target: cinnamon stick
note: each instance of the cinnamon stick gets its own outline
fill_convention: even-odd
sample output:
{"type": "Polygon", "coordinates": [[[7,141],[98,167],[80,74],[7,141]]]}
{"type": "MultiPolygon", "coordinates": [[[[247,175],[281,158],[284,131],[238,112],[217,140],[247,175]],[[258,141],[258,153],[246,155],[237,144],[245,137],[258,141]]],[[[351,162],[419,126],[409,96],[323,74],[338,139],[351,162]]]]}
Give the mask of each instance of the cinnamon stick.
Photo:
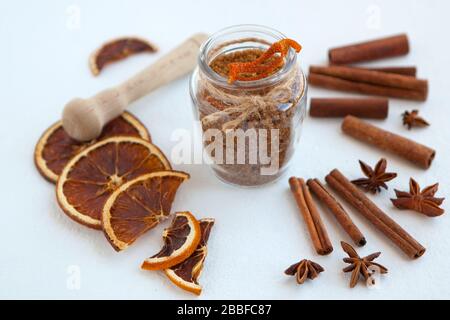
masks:
{"type": "Polygon", "coordinates": [[[310,105],[310,115],[313,117],[344,117],[348,115],[351,115],[363,118],[384,119],[388,116],[389,103],[388,99],[378,98],[368,98],[364,99],[348,98],[329,98],[325,99],[313,98],[310,105]]]}
{"type": "Polygon", "coordinates": [[[333,248],[322,220],[310,193],[308,188],[303,179],[292,177],[289,180],[290,187],[302,215],[307,226],[312,241],[316,251],[320,255],[329,255],[333,250],[333,248]]]}
{"type": "Polygon", "coordinates": [[[341,226],[354,242],[357,246],[363,246],[366,244],[366,240],[364,236],[358,228],[354,223],[348,214],[342,206],[328,191],[320,182],[318,179],[311,179],[306,183],[310,189],[316,196],[329,210],[335,217],[341,226]]]}
{"type": "Polygon", "coordinates": [[[359,189],[348,180],[339,170],[335,169],[330,174],[326,176],[327,183],[361,214],[367,219],[381,232],[393,242],[397,246],[411,258],[415,259],[420,257],[424,254],[426,249],[399,225],[379,208],[359,189]]]}
{"type": "Polygon", "coordinates": [[[436,153],[435,150],[406,138],[379,128],[353,116],[347,116],[342,123],[342,129],[344,133],[351,136],[356,139],[384,150],[392,152],[427,170],[431,165],[436,153]]]}
{"type": "Polygon", "coordinates": [[[405,55],[409,53],[409,42],[406,34],[397,35],[389,37],[345,46],[331,49],[329,51],[329,62],[335,64],[351,64],[353,63],[371,61],[386,58],[405,55]]]}
{"type": "Polygon", "coordinates": [[[416,77],[417,75],[417,68],[414,66],[402,66],[400,67],[380,67],[364,68],[358,67],[358,69],[374,71],[390,73],[402,75],[407,76],[416,77]]]}
{"type": "Polygon", "coordinates": [[[426,93],[428,90],[428,81],[413,77],[383,72],[369,70],[365,69],[342,66],[310,66],[310,73],[325,75],[351,81],[376,85],[384,87],[414,90],[426,93]]]}
{"type": "Polygon", "coordinates": [[[392,88],[346,80],[334,77],[311,73],[308,76],[309,84],[315,86],[333,90],[363,94],[402,99],[418,101],[426,101],[427,95],[425,92],[403,89],[392,88]]]}

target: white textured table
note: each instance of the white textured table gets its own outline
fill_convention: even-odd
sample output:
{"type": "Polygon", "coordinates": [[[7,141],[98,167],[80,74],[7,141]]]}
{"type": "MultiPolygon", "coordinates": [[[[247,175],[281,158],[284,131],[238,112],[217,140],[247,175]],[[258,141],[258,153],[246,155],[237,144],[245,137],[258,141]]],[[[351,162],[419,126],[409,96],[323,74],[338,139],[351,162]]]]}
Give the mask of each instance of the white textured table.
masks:
{"type": "MultiPolygon", "coordinates": [[[[141,55],[107,68],[98,78],[92,77],[87,67],[87,56],[103,41],[120,35],[137,34],[152,40],[165,52],[196,31],[213,32],[226,26],[242,23],[256,23],[271,26],[300,41],[304,47],[300,60],[303,67],[326,62],[326,50],[331,46],[402,32],[409,33],[412,49],[409,56],[379,63],[389,65],[419,65],[419,76],[431,80],[430,98],[424,105],[392,100],[389,119],[377,124],[437,148],[436,160],[428,171],[418,169],[396,157],[388,155],[390,169],[399,172],[399,177],[391,183],[389,191],[376,197],[375,202],[428,248],[426,254],[418,261],[411,261],[353,211],[349,211],[368,238],[368,244],[360,253],[384,252],[378,261],[390,269],[377,289],[368,289],[361,285],[352,290],[348,288],[349,275],[342,273],[344,255],[338,244],[341,239],[348,239],[328,213],[324,217],[336,250],[327,258],[315,255],[303,222],[288,189],[287,177],[275,184],[259,189],[238,189],[219,182],[205,165],[182,165],[175,168],[190,172],[193,178],[179,191],[174,210],[190,210],[199,216],[217,218],[209,243],[210,251],[201,280],[204,287],[202,298],[247,298],[280,299],[339,298],[345,299],[450,298],[450,277],[446,272],[450,263],[450,223],[448,215],[435,219],[429,219],[417,214],[393,209],[389,199],[393,194],[392,188],[407,189],[409,176],[413,176],[424,186],[437,182],[441,183],[440,195],[449,198],[443,207],[450,212],[450,134],[448,97],[449,41],[442,41],[442,33],[450,29],[448,1],[323,1],[226,1],[227,5],[209,0],[193,1],[19,1],[0,2],[1,76],[0,140],[1,150],[0,164],[2,181],[0,188],[1,210],[0,298],[107,298],[180,299],[193,297],[174,287],[163,275],[139,270],[141,261],[161,247],[161,232],[167,223],[148,233],[126,252],[115,253],[101,234],[78,225],[62,214],[55,201],[54,187],[39,176],[32,162],[34,144],[43,130],[58,118],[64,103],[74,96],[88,96],[103,88],[116,84],[153,61],[157,56],[141,55]],[[284,269],[300,258],[310,258],[322,264],[326,270],[319,279],[300,287],[283,273],[284,269]],[[409,132],[401,126],[400,116],[403,111],[417,107],[432,124],[430,128],[409,132]],[[80,287],[74,280],[79,273],[80,287]]],[[[358,158],[373,164],[384,154],[344,136],[340,131],[340,120],[318,120],[307,118],[304,125],[302,138],[288,175],[323,178],[335,166],[352,178],[359,176],[358,158]]],[[[148,127],[156,143],[168,154],[175,143],[171,138],[172,131],[180,128],[191,129],[193,119],[186,78],[160,90],[135,104],[131,109],[148,127]]],[[[311,88],[309,97],[324,97],[339,94],[311,88]]]]}

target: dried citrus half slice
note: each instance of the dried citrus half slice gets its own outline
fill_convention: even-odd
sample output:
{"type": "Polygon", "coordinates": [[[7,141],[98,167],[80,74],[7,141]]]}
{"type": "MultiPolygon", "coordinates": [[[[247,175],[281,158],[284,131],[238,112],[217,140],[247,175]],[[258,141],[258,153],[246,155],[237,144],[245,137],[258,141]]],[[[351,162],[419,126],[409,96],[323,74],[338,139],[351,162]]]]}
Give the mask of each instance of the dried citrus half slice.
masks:
{"type": "Polygon", "coordinates": [[[193,254],[180,264],[164,270],[165,273],[170,280],[176,285],[181,288],[197,295],[201,295],[202,287],[199,285],[198,280],[201,274],[207,253],[207,244],[212,226],[214,225],[214,219],[208,218],[199,220],[201,231],[201,237],[200,242],[193,254]]]}
{"type": "Polygon", "coordinates": [[[104,128],[100,136],[95,140],[88,142],[80,142],[73,139],[64,131],[61,120],[46,130],[39,140],[35,148],[34,159],[36,167],[43,177],[51,182],[56,182],[64,167],[71,158],[91,145],[106,138],[119,135],[134,136],[139,137],[146,140],[151,141],[150,135],[144,125],[138,119],[126,111],[119,117],[109,122],[104,128]]]}
{"type": "Polygon", "coordinates": [[[171,169],[169,162],[163,154],[157,147],[145,140],[139,138],[127,136],[117,136],[100,141],[84,150],[73,157],[64,168],[58,180],[56,190],[58,203],[65,213],[77,222],[96,229],[101,229],[101,216],[104,204],[112,193],[125,183],[147,173],[171,169]]]}
{"type": "Polygon", "coordinates": [[[182,262],[186,259],[196,250],[201,238],[201,230],[198,220],[189,212],[178,212],[175,216],[169,228],[165,229],[163,235],[164,245],[160,252],[149,258],[144,261],[141,268],[147,270],[161,270],[169,268],[182,262]]]}
{"type": "Polygon", "coordinates": [[[97,76],[104,67],[110,63],[124,59],[129,56],[135,54],[145,52],[153,53],[157,51],[157,47],[149,42],[143,39],[135,37],[126,37],[112,40],[108,42],[103,45],[98,49],[90,56],[89,63],[90,68],[93,75],[97,76]]]}
{"type": "Polygon", "coordinates": [[[141,235],[158,224],[162,220],[169,216],[172,204],[179,186],[190,177],[187,173],[176,171],[160,171],[140,176],[124,184],[115,191],[105,203],[102,214],[102,223],[104,232],[108,240],[115,250],[119,251],[125,249],[130,245],[141,235]]]}

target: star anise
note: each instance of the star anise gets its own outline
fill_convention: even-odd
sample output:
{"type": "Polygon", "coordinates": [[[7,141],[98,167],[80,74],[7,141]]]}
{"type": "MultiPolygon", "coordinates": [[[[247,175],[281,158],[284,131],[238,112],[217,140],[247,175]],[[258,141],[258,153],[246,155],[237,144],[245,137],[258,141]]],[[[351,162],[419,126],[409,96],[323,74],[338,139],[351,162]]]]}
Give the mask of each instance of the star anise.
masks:
{"type": "Polygon", "coordinates": [[[418,110],[414,110],[410,112],[409,111],[405,111],[402,115],[403,119],[403,125],[407,126],[408,130],[411,130],[412,127],[424,127],[429,126],[429,123],[425,120],[422,117],[418,116],[419,112],[418,110]]]}
{"type": "Polygon", "coordinates": [[[292,276],[296,276],[297,283],[301,285],[308,279],[313,280],[318,277],[319,273],[323,272],[324,270],[320,265],[312,261],[305,259],[291,266],[285,270],[285,274],[292,276]]]}
{"type": "Polygon", "coordinates": [[[388,269],[381,265],[372,261],[380,256],[381,252],[374,253],[363,258],[359,256],[354,248],[349,244],[342,241],[341,245],[343,249],[349,256],[349,258],[344,258],[343,261],[352,265],[350,265],[342,270],[346,273],[351,271],[352,273],[350,284],[350,288],[354,288],[356,286],[361,274],[366,281],[370,280],[372,285],[374,285],[375,281],[372,275],[376,273],[384,274],[388,273],[388,269]]]}
{"type": "Polygon", "coordinates": [[[394,179],[398,175],[395,173],[386,172],[387,163],[386,159],[382,158],[376,165],[374,169],[359,159],[360,166],[362,171],[367,178],[363,178],[351,181],[352,183],[363,188],[367,192],[371,192],[374,194],[381,191],[381,187],[388,189],[386,182],[394,179]]]}
{"type": "Polygon", "coordinates": [[[398,199],[390,199],[396,207],[402,210],[408,210],[408,209],[416,211],[430,217],[436,217],[442,215],[445,211],[439,207],[443,202],[446,198],[435,198],[434,196],[438,189],[439,184],[437,183],[431,186],[427,187],[421,191],[418,183],[412,178],[410,180],[410,193],[397,190],[395,192],[398,199]]]}

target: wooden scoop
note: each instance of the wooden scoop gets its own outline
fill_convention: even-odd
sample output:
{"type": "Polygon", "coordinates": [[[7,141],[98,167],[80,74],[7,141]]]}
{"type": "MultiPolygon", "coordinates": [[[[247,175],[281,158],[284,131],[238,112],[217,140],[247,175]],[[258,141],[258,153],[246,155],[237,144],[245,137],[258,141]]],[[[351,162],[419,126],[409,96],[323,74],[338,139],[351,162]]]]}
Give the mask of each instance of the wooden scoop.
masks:
{"type": "Polygon", "coordinates": [[[66,105],[63,112],[62,119],[63,126],[66,132],[73,138],[79,141],[87,141],[97,138],[100,134],[104,125],[113,119],[121,115],[128,105],[133,102],[148,94],[154,90],[172,81],[185,75],[194,69],[196,64],[200,45],[209,37],[205,34],[200,33],[192,36],[179,46],[163,57],[159,60],[119,86],[105,90],[88,99],[75,98],[66,105]]]}

